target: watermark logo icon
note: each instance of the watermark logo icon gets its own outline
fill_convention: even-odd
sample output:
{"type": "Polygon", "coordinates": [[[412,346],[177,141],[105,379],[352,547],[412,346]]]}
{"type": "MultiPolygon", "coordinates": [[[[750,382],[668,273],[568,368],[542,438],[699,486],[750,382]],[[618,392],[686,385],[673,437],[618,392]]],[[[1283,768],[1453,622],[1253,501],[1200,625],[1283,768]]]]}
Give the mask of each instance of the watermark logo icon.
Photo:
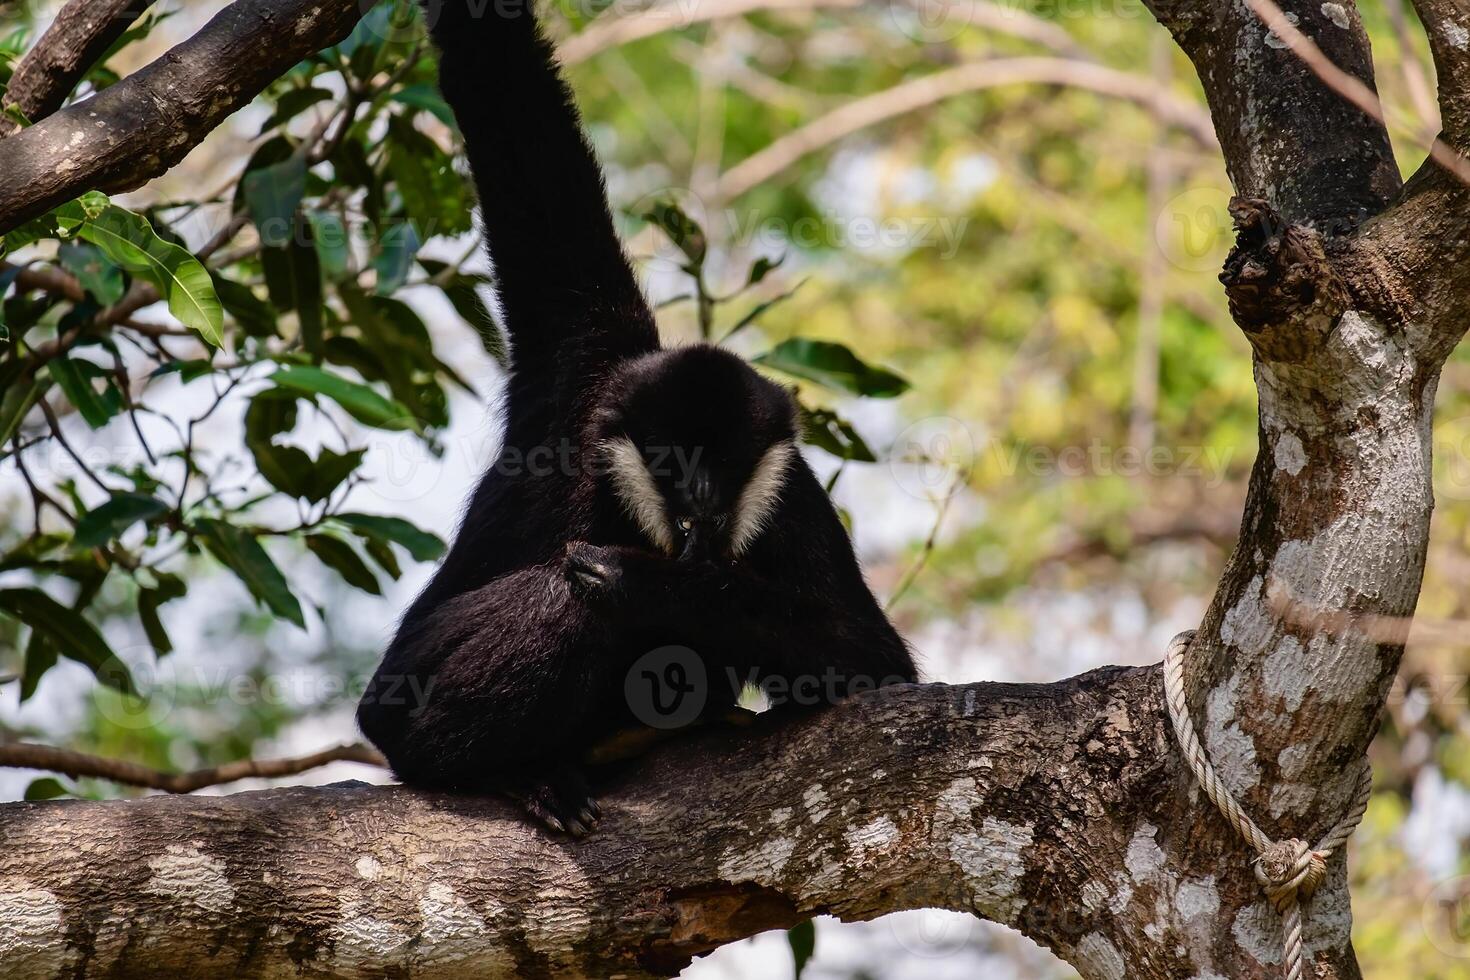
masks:
{"type": "Polygon", "coordinates": [[[709,693],[705,664],[694,651],[686,647],[674,645],[656,648],[635,661],[625,677],[624,692],[627,705],[638,720],[652,728],[670,730],[686,727],[696,721],[703,712],[709,693]]]}
{"type": "Polygon", "coordinates": [[[1233,222],[1229,212],[1230,191],[1215,187],[1202,186],[1183,191],[1164,204],[1155,220],[1155,240],[1166,260],[1179,269],[1192,272],[1208,272],[1218,270],[1234,238],[1233,222]]]}
{"type": "Polygon", "coordinates": [[[944,416],[935,416],[917,421],[905,429],[894,443],[890,456],[890,470],[899,487],[921,500],[943,499],[952,495],[965,483],[975,464],[977,452],[976,440],[970,429],[958,419],[944,416]]]}
{"type": "Polygon", "coordinates": [[[1431,891],[1423,906],[1421,920],[1430,941],[1441,952],[1457,958],[1470,959],[1470,875],[1461,875],[1438,883],[1431,891]]]}
{"type": "Polygon", "coordinates": [[[895,27],[904,35],[920,43],[935,44],[953,40],[971,24],[975,15],[975,4],[966,0],[891,0],[888,9],[889,16],[895,27]]]}

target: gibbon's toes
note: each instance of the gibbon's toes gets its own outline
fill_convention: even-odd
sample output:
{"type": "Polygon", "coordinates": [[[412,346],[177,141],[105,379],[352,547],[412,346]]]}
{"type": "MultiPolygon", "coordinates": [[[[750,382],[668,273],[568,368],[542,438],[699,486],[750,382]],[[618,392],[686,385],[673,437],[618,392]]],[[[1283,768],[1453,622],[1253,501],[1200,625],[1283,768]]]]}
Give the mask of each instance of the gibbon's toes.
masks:
{"type": "Polygon", "coordinates": [[[571,774],[563,776],[558,773],[558,777],[534,783],[522,794],[515,794],[531,817],[551,830],[578,838],[584,837],[595,830],[601,818],[601,808],[587,793],[579,775],[571,774]]]}

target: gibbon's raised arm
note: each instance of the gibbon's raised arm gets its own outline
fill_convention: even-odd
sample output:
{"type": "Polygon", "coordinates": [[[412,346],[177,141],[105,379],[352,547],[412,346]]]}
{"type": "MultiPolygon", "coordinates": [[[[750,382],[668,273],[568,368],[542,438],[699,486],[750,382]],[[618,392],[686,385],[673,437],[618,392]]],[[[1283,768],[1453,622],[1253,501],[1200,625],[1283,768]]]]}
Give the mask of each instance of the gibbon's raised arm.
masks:
{"type": "Polygon", "coordinates": [[[572,375],[585,381],[602,364],[658,348],[655,323],[613,227],[600,169],[583,132],[572,94],[558,73],[552,46],[540,33],[530,0],[425,0],[424,8],[430,31],[441,52],[441,88],[461,128],[478,193],[487,247],[495,268],[497,293],[512,346],[514,371],[546,379],[572,375]]]}

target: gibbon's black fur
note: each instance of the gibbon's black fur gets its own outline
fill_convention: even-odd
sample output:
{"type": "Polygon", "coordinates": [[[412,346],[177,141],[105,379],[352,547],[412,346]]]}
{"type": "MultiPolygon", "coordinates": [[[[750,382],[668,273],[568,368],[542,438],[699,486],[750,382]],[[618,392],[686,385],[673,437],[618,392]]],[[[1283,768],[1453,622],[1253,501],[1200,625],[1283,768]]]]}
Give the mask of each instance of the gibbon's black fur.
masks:
{"type": "Polygon", "coordinates": [[[694,651],[707,669],[709,710],[733,706],[744,682],[830,678],[837,693],[916,678],[911,655],[863,581],[850,541],[824,490],[795,449],[797,411],[789,394],[728,352],[706,345],[661,350],[654,319],[614,231],[599,167],[580,129],[579,114],[529,9],[510,0],[444,0],[425,7],[441,56],[441,87],[464,135],[512,354],[503,450],[472,496],[456,540],[433,579],[409,608],[358,709],[359,724],[404,782],[461,791],[509,791],[543,822],[579,835],[593,827],[599,814],[576,765],[600,737],[637,723],[624,692],[624,679],[639,656],[672,644],[694,651]]]}

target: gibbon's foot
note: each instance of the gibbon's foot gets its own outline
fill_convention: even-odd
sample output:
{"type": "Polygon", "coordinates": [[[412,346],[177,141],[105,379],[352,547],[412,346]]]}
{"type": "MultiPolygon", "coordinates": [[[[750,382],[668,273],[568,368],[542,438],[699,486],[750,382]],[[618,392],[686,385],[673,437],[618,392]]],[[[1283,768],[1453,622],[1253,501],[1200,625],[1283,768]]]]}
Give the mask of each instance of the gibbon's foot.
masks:
{"type": "Polygon", "coordinates": [[[527,780],[507,793],[522,804],[526,812],[536,821],[554,831],[581,838],[595,830],[602,816],[601,807],[590,795],[584,779],[577,770],[565,767],[543,777],[527,780]]]}

